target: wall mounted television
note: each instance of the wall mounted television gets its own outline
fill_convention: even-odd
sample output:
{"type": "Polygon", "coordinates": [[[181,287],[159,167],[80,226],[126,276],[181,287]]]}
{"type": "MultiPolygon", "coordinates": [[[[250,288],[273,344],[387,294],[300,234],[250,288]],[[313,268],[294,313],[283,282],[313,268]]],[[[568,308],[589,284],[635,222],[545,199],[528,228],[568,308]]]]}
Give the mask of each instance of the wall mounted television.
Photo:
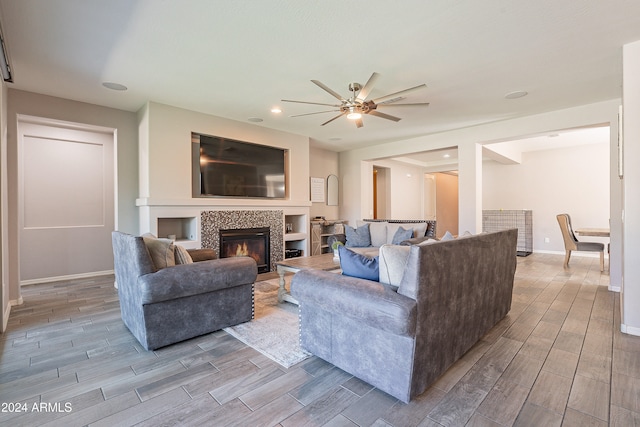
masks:
{"type": "Polygon", "coordinates": [[[192,181],[193,197],[219,197],[283,199],[287,197],[288,149],[279,148],[226,138],[196,133],[192,133],[192,181]]]}

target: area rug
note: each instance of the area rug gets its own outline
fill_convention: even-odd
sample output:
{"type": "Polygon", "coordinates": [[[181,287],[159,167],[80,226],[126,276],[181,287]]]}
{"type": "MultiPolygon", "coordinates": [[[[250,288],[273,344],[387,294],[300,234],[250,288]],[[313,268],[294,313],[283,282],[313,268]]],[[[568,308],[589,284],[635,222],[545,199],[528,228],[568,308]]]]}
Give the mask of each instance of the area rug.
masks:
{"type": "Polygon", "coordinates": [[[290,367],[311,356],[308,352],[304,351],[299,344],[299,332],[298,309],[296,305],[287,302],[277,303],[278,279],[255,282],[255,314],[254,319],[248,322],[223,329],[228,333],[286,368],[290,367]]]}

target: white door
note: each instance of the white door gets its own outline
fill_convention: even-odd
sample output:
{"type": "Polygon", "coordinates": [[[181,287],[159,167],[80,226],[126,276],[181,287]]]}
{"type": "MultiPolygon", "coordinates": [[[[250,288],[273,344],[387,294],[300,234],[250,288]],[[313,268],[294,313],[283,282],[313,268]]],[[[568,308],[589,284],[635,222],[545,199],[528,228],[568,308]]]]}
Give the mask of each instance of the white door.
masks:
{"type": "Polygon", "coordinates": [[[19,140],[20,214],[20,283],[36,282],[49,279],[70,278],[113,270],[113,259],[111,243],[111,232],[114,228],[114,130],[84,127],[64,122],[38,122],[20,117],[18,125],[19,140]]]}

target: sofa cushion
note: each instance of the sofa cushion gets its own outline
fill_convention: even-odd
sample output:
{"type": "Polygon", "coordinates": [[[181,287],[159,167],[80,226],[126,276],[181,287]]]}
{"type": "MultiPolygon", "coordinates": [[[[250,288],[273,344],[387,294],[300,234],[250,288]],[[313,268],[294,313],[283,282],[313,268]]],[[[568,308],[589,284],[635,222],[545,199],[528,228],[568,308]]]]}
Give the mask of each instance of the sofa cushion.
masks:
{"type": "Polygon", "coordinates": [[[379,281],[379,268],[378,257],[373,258],[362,255],[350,250],[343,246],[339,246],[340,265],[342,270],[342,274],[345,275],[375,281],[379,281]]]}
{"type": "Polygon", "coordinates": [[[414,237],[413,235],[414,233],[413,229],[411,228],[406,229],[402,227],[399,227],[393,236],[391,244],[393,245],[397,245],[401,243],[402,241],[410,239],[414,237]]]}
{"type": "Polygon", "coordinates": [[[149,233],[142,236],[151,257],[153,263],[156,269],[159,270],[168,267],[175,266],[175,257],[174,250],[175,252],[173,241],[169,239],[157,238],[149,233]]]}
{"type": "Polygon", "coordinates": [[[176,243],[174,252],[175,264],[178,265],[185,264],[189,264],[193,263],[193,260],[191,256],[187,250],[182,246],[177,244],[176,243]]]}
{"type": "Polygon", "coordinates": [[[369,224],[367,223],[355,229],[349,225],[345,225],[346,243],[344,244],[348,247],[366,247],[371,246],[371,239],[370,235],[369,224]]]}
{"type": "Polygon", "coordinates": [[[386,244],[381,246],[379,252],[379,270],[380,282],[389,285],[396,291],[401,282],[406,268],[410,250],[410,246],[390,245],[386,244]]]}
{"type": "Polygon", "coordinates": [[[385,221],[375,222],[367,222],[359,220],[355,224],[359,227],[368,223],[371,241],[371,246],[379,247],[386,243],[388,239],[388,227],[389,223],[385,221]]]}

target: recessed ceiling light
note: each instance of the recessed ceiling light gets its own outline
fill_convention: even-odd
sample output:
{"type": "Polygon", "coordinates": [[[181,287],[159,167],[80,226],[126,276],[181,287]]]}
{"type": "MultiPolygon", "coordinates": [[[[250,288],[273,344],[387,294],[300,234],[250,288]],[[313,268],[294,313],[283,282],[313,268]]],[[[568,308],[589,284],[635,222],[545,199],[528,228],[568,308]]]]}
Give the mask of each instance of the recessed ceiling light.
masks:
{"type": "Polygon", "coordinates": [[[274,113],[280,113],[283,111],[280,109],[281,108],[275,107],[271,109],[271,112],[274,113]]]}
{"type": "Polygon", "coordinates": [[[254,117],[249,117],[247,120],[251,122],[258,123],[263,121],[263,119],[262,118],[254,117]]]}
{"type": "Polygon", "coordinates": [[[528,92],[520,90],[521,91],[515,91],[507,93],[504,97],[506,99],[515,99],[523,97],[529,94],[528,93],[528,92]]]}
{"type": "Polygon", "coordinates": [[[450,158],[450,154],[447,153],[442,156],[445,158],[450,158]]]}
{"type": "Polygon", "coordinates": [[[125,86],[121,84],[112,82],[103,82],[102,85],[106,88],[113,90],[120,91],[126,91],[128,88],[125,86]]]}

